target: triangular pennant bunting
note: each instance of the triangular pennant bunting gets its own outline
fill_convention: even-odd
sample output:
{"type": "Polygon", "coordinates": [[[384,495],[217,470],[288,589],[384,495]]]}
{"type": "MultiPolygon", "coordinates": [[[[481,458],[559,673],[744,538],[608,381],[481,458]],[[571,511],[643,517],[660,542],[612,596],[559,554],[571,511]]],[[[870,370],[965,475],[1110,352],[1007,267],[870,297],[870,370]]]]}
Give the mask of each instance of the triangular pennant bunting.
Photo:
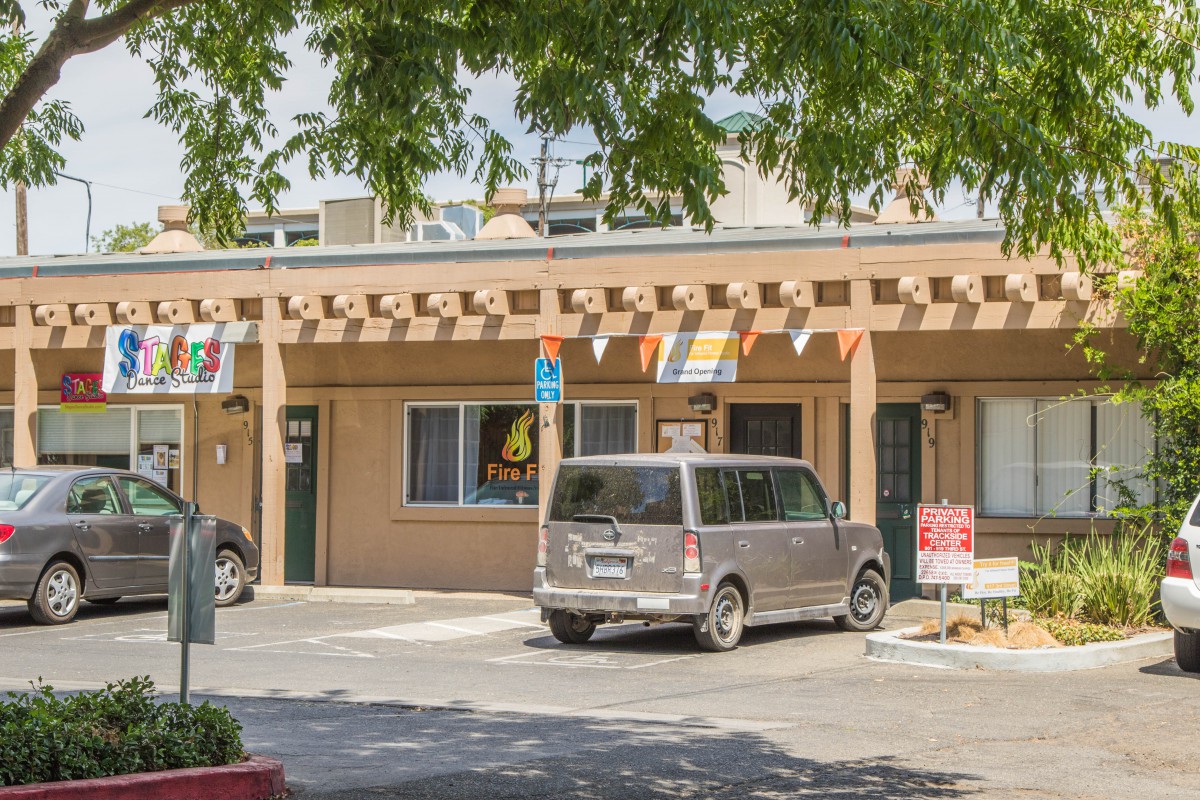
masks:
{"type": "Polygon", "coordinates": [[[741,340],[742,353],[745,357],[749,355],[758,337],[762,333],[759,331],[746,331],[738,333],[741,340]]]}
{"type": "Polygon", "coordinates": [[[592,344],[595,360],[598,365],[601,361],[602,357],[609,341],[609,337],[605,336],[598,336],[593,338],[592,344]]]}
{"type": "Polygon", "coordinates": [[[846,360],[847,356],[852,356],[856,349],[864,333],[863,329],[843,329],[837,331],[838,343],[841,360],[846,360]]]}
{"type": "Polygon", "coordinates": [[[792,342],[793,347],[797,356],[801,355],[808,341],[813,332],[806,330],[789,330],[788,332],[792,342]]]}
{"type": "Polygon", "coordinates": [[[563,336],[545,334],[540,337],[544,348],[547,354],[548,358],[552,361],[557,359],[559,350],[561,345],[564,340],[563,336]]]}
{"type": "Polygon", "coordinates": [[[639,347],[641,359],[642,372],[646,372],[657,347],[663,338],[661,335],[648,335],[646,336],[639,336],[639,347]]]}

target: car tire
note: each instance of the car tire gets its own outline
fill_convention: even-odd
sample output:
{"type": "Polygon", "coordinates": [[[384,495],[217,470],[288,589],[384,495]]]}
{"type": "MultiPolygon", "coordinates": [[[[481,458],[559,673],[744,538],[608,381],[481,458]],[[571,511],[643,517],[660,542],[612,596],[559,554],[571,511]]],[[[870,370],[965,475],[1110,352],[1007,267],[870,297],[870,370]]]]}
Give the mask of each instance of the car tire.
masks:
{"type": "Polygon", "coordinates": [[[579,614],[573,614],[561,609],[550,612],[548,620],[550,629],[555,638],[564,644],[584,644],[591,638],[596,628],[595,622],[579,614]]]}
{"type": "Polygon", "coordinates": [[[711,652],[725,652],[736,648],[744,630],[745,607],[743,598],[738,589],[731,583],[721,583],[718,587],[708,613],[694,618],[693,624],[694,634],[697,642],[702,649],[711,652]]]}
{"type": "Polygon", "coordinates": [[[833,617],[834,621],[843,631],[866,632],[876,629],[882,621],[888,607],[888,591],[884,579],[874,569],[866,569],[861,572],[855,582],[850,594],[850,613],[833,617]]]}
{"type": "Polygon", "coordinates": [[[1174,633],[1174,652],[1177,664],[1182,671],[1192,673],[1200,673],[1200,632],[1184,633],[1177,630],[1174,633]]]}
{"type": "Polygon", "coordinates": [[[113,605],[121,599],[119,595],[114,597],[86,598],[90,604],[105,605],[113,605]]]}
{"type": "Polygon", "coordinates": [[[246,583],[246,575],[243,561],[236,552],[227,549],[220,551],[217,555],[215,564],[216,568],[215,603],[216,607],[226,607],[235,604],[242,594],[246,583]]]}
{"type": "Polygon", "coordinates": [[[81,583],[77,570],[67,561],[54,561],[46,568],[39,579],[32,597],[28,602],[29,612],[35,623],[43,625],[52,625],[69,623],[76,615],[82,593],[81,583]]]}

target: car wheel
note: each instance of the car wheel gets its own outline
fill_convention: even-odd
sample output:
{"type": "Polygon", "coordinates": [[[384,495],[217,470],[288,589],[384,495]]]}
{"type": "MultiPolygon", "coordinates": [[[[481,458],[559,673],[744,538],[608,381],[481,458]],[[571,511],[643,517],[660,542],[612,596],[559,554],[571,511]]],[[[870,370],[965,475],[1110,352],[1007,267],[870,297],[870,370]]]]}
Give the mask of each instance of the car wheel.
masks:
{"type": "Polygon", "coordinates": [[[568,644],[584,644],[592,637],[596,627],[595,623],[582,615],[570,613],[564,610],[555,610],[550,613],[548,621],[552,634],[561,642],[568,644]]]}
{"type": "Polygon", "coordinates": [[[723,583],[718,586],[708,613],[695,618],[693,624],[695,638],[702,649],[713,652],[722,652],[734,649],[740,640],[744,629],[744,604],[742,596],[736,587],[729,583],[723,583]]]}
{"type": "Polygon", "coordinates": [[[1191,673],[1200,673],[1200,632],[1184,633],[1177,630],[1174,633],[1174,651],[1177,664],[1181,670],[1191,673]]]}
{"type": "Polygon", "coordinates": [[[216,563],[215,606],[220,607],[229,606],[237,602],[243,591],[246,579],[244,565],[241,559],[234,551],[224,550],[217,554],[216,563]]]}
{"type": "Polygon", "coordinates": [[[64,561],[51,562],[43,573],[36,586],[34,594],[28,602],[29,613],[36,623],[46,625],[63,624],[71,621],[77,613],[81,594],[81,583],[76,569],[70,564],[64,561]]]}
{"type": "Polygon", "coordinates": [[[850,597],[850,614],[834,616],[834,621],[842,630],[861,632],[874,630],[882,621],[888,606],[888,592],[883,578],[875,570],[867,569],[860,573],[852,589],[850,597]]]}
{"type": "Polygon", "coordinates": [[[86,598],[90,604],[105,605],[110,605],[114,604],[121,599],[119,595],[115,597],[86,598]]]}

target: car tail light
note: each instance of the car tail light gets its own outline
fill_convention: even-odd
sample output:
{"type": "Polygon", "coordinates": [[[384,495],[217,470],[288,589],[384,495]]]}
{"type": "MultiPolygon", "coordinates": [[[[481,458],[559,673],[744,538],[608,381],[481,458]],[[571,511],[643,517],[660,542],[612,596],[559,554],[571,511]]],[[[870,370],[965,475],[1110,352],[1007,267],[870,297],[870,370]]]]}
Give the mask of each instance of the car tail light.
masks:
{"type": "MultiPolygon", "coordinates": [[[[1188,550],[1188,540],[1178,537],[1173,540],[1168,553],[1166,565],[1166,577],[1193,579],[1193,573],[1188,550]]],[[[3,541],[3,533],[0,529],[0,541],[3,541]]]]}
{"type": "Polygon", "coordinates": [[[546,566],[547,562],[548,544],[549,530],[548,526],[542,526],[539,532],[537,558],[537,566],[546,566]]]}
{"type": "Polygon", "coordinates": [[[683,568],[685,573],[697,573],[701,571],[701,556],[698,535],[695,531],[685,530],[683,539],[684,561],[684,566],[683,568]]]}
{"type": "Polygon", "coordinates": [[[15,531],[15,526],[4,524],[0,524],[0,543],[4,543],[14,535],[15,531]]]}

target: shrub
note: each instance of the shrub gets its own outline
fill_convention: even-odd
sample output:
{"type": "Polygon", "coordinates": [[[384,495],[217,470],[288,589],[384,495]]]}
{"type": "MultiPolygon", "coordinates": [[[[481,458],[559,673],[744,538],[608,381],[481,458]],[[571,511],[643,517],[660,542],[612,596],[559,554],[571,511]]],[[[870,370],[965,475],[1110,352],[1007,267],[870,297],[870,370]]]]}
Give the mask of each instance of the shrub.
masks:
{"type": "Polygon", "coordinates": [[[1045,630],[1059,642],[1064,645],[1072,646],[1086,644],[1092,642],[1119,641],[1125,638],[1123,632],[1114,628],[1104,625],[1079,621],[1062,617],[1052,617],[1048,618],[1035,618],[1034,623],[1045,630]]]}
{"type": "Polygon", "coordinates": [[[1155,617],[1156,591],[1161,577],[1162,545],[1156,536],[1139,533],[1124,533],[1102,536],[1092,532],[1087,537],[1066,538],[1057,550],[1033,544],[1034,561],[1022,565],[1022,591],[1034,616],[1074,619],[1118,627],[1141,627],[1152,623],[1155,617]]]}
{"type": "Polygon", "coordinates": [[[1021,590],[1028,608],[1035,616],[1061,617],[1074,617],[1081,608],[1081,590],[1079,578],[1065,568],[1066,564],[1061,552],[1055,552],[1049,545],[1041,546],[1035,542],[1032,546],[1033,561],[1021,563],[1021,590]]]}
{"type": "Polygon", "coordinates": [[[226,709],[205,702],[197,707],[178,703],[154,703],[154,684],[146,677],[137,677],[109,684],[102,690],[58,698],[50,686],[35,684],[31,693],[7,693],[8,701],[0,703],[0,785],[16,785],[49,781],[72,780],[142,772],[237,763],[244,757],[240,736],[241,727],[226,709]]]}
{"type": "Polygon", "coordinates": [[[1161,542],[1155,537],[1144,537],[1125,534],[1103,538],[1093,535],[1064,549],[1070,571],[1080,579],[1080,617],[1092,622],[1121,627],[1141,627],[1151,623],[1155,616],[1155,595],[1160,579],[1161,542]]]}

